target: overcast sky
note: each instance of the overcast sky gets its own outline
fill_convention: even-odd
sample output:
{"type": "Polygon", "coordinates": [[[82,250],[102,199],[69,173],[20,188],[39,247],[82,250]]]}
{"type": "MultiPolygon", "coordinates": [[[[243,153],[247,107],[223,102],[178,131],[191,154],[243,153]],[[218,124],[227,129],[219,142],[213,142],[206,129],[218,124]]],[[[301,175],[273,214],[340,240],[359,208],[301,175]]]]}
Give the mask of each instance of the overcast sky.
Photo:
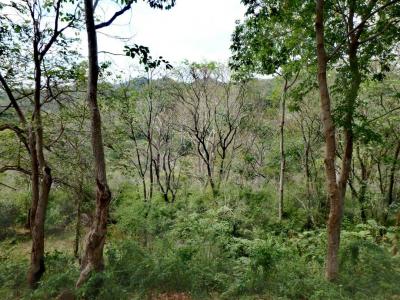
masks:
{"type": "MultiPolygon", "coordinates": [[[[212,60],[222,62],[226,62],[231,54],[229,49],[231,36],[235,26],[235,20],[244,18],[244,7],[239,0],[177,0],[174,8],[168,11],[152,10],[147,4],[141,1],[133,5],[132,10],[122,17],[111,27],[100,31],[98,35],[99,43],[99,50],[122,54],[123,45],[135,43],[149,47],[153,57],[161,55],[171,62],[176,64],[185,59],[192,61],[212,60]],[[130,41],[111,39],[106,35],[116,35],[126,38],[130,38],[130,41]]],[[[103,6],[97,9],[98,14],[107,19],[113,11],[118,9],[114,4],[104,2],[103,6]]],[[[126,68],[130,62],[127,58],[111,56],[104,54],[103,58],[113,61],[117,68],[126,68]]]]}

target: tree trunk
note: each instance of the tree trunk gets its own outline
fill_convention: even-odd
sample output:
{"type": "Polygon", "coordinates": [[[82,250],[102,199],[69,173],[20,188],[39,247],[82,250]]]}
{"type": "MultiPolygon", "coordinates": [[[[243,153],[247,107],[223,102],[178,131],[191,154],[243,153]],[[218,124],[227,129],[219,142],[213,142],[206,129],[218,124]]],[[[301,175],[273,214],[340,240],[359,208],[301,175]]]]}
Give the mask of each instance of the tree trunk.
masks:
{"type": "Polygon", "coordinates": [[[98,60],[98,51],[96,30],[94,20],[94,10],[92,0],[84,0],[85,18],[88,42],[88,57],[89,65],[87,98],[90,109],[91,117],[91,121],[92,149],[94,157],[96,184],[96,206],[94,218],[91,228],[85,239],[84,252],[81,262],[81,273],[76,285],[79,287],[88,279],[92,271],[100,271],[104,270],[103,251],[106,236],[107,226],[108,211],[111,198],[111,193],[108,186],[106,175],[106,167],[102,134],[101,121],[101,116],[97,101],[97,88],[99,71],[98,60]]]}
{"type": "Polygon", "coordinates": [[[309,158],[310,146],[308,141],[307,141],[305,146],[304,153],[304,161],[305,173],[307,189],[307,197],[310,198],[311,198],[312,194],[312,183],[311,172],[309,164],[309,158]]]}
{"type": "MultiPolygon", "coordinates": [[[[358,48],[358,42],[353,33],[350,37],[351,41],[348,46],[349,63],[351,76],[351,82],[345,97],[345,109],[346,107],[344,123],[344,135],[345,141],[343,159],[342,157],[341,175],[339,179],[339,186],[341,201],[343,202],[345,197],[346,189],[350,174],[353,151],[353,121],[356,102],[361,82],[361,76],[359,69],[357,54],[358,48]]],[[[350,30],[352,30],[353,26],[351,20],[350,25],[350,30]]]]}
{"type": "Polygon", "coordinates": [[[153,197],[154,183],[154,175],[153,171],[154,171],[153,157],[153,153],[152,138],[150,131],[149,133],[149,137],[148,141],[149,145],[149,155],[150,159],[149,172],[149,177],[150,181],[149,186],[149,198],[148,196],[149,201],[151,201],[153,197]]]}
{"type": "Polygon", "coordinates": [[[318,78],[321,108],[321,120],[324,128],[325,146],[325,166],[327,190],[330,204],[330,210],[327,228],[328,234],[328,246],[325,275],[328,280],[336,280],[338,273],[338,254],[340,239],[340,226],[342,214],[342,203],[337,183],[336,183],[335,160],[336,148],[335,131],[336,133],[331,111],[331,105],[327,81],[327,57],[324,42],[324,0],[316,0],[316,19],[315,23],[317,51],[318,73],[318,78]]]}
{"type": "Polygon", "coordinates": [[[343,124],[344,130],[344,153],[342,158],[341,173],[337,184],[336,185],[335,162],[335,154],[336,150],[335,137],[335,130],[331,110],[330,100],[328,91],[326,74],[327,68],[327,57],[324,44],[324,19],[323,15],[324,5],[324,0],[318,0],[316,8],[316,27],[318,70],[318,76],[321,98],[322,119],[324,126],[326,145],[326,156],[325,161],[330,197],[330,211],[328,223],[328,251],[326,273],[327,280],[336,280],[338,273],[338,262],[337,258],[340,240],[340,229],[343,211],[346,189],[350,175],[353,152],[353,122],[356,103],[361,82],[361,77],[357,55],[359,44],[358,40],[364,28],[365,24],[361,24],[357,31],[354,30],[354,24],[356,0],[349,1],[348,30],[349,36],[347,45],[350,71],[350,83],[345,95],[345,107],[343,124]]]}
{"type": "Polygon", "coordinates": [[[32,188],[33,194],[31,212],[31,228],[32,244],[30,268],[28,272],[28,282],[31,288],[36,288],[39,281],[45,270],[44,257],[44,226],[47,207],[52,181],[51,170],[44,157],[44,153],[43,132],[41,116],[41,63],[36,35],[35,34],[34,45],[35,79],[34,102],[34,109],[33,120],[34,128],[31,128],[29,134],[31,155],[32,175],[32,188]],[[43,177],[40,179],[40,173],[43,177]]]}
{"type": "Polygon", "coordinates": [[[394,197],[393,197],[395,182],[395,174],[400,153],[400,141],[398,141],[394,156],[392,165],[390,171],[389,184],[388,191],[387,202],[388,208],[394,201],[394,197]]]}
{"type": "Polygon", "coordinates": [[[287,83],[287,79],[285,79],[284,87],[282,96],[281,101],[281,111],[280,134],[280,169],[279,192],[278,213],[278,217],[279,221],[282,221],[283,216],[284,194],[284,185],[285,167],[286,163],[284,147],[284,135],[285,113],[286,103],[287,83]]]}
{"type": "Polygon", "coordinates": [[[31,157],[31,172],[32,170],[31,180],[32,196],[30,212],[30,228],[32,234],[33,225],[35,220],[35,215],[37,207],[39,200],[39,171],[37,155],[36,144],[36,138],[34,132],[34,130],[31,126],[29,129],[29,145],[31,157]]]}
{"type": "MultiPolygon", "coordinates": [[[[79,246],[81,235],[81,208],[83,193],[83,181],[82,177],[80,179],[79,185],[78,192],[76,196],[76,206],[77,212],[76,223],[75,232],[74,251],[74,256],[79,259],[79,246]]],[[[81,170],[81,176],[82,176],[83,172],[83,170],[81,170]]]]}
{"type": "Polygon", "coordinates": [[[356,150],[357,157],[359,161],[361,170],[361,178],[357,178],[359,179],[360,189],[358,193],[356,193],[360,206],[360,213],[361,219],[363,223],[366,223],[367,219],[365,203],[366,201],[366,196],[368,184],[369,172],[366,165],[363,160],[360,154],[359,147],[357,147],[356,150]]]}
{"type": "Polygon", "coordinates": [[[217,196],[218,192],[217,186],[216,185],[214,181],[211,167],[210,162],[206,162],[207,166],[207,173],[209,181],[209,183],[211,187],[213,196],[217,196]]]}
{"type": "Polygon", "coordinates": [[[222,147],[221,160],[219,170],[219,175],[217,188],[219,191],[222,181],[224,180],[225,166],[226,152],[226,148],[224,147],[222,147]]]}
{"type": "Polygon", "coordinates": [[[384,215],[384,223],[388,222],[387,221],[388,215],[388,210],[390,206],[394,201],[394,196],[393,198],[395,183],[395,174],[400,153],[400,141],[398,141],[394,156],[393,162],[390,170],[389,181],[387,197],[387,204],[386,202],[387,207],[385,212],[384,215]]]}
{"type": "Polygon", "coordinates": [[[31,232],[32,232],[32,239],[31,262],[30,269],[28,275],[28,282],[31,288],[36,288],[39,281],[45,270],[44,259],[44,230],[45,218],[48,201],[49,194],[52,182],[51,169],[46,167],[44,173],[41,185],[41,190],[39,202],[36,211],[34,221],[31,232]]]}

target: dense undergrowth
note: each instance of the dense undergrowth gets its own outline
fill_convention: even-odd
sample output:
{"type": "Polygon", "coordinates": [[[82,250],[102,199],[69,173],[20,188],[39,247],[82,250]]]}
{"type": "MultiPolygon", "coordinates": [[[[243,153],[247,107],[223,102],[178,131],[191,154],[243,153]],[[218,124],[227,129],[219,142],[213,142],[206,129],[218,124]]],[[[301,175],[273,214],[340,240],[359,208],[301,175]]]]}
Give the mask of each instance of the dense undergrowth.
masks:
{"type": "MultiPolygon", "coordinates": [[[[400,299],[400,258],[396,251],[398,244],[399,229],[395,227],[383,227],[371,220],[364,224],[355,224],[345,216],[341,248],[341,269],[339,282],[328,283],[323,275],[326,246],[326,230],[322,224],[305,230],[305,217],[293,201],[288,208],[289,218],[278,224],[274,218],[275,207],[270,191],[251,192],[245,189],[231,188],[221,192],[216,199],[204,193],[186,191],[172,205],[155,198],[151,203],[144,203],[136,190],[131,187],[124,187],[113,202],[111,217],[115,224],[110,224],[105,256],[106,270],[95,275],[79,290],[74,290],[74,284],[79,274],[79,265],[72,253],[73,221],[61,219],[56,215],[64,215],[69,206],[66,196],[60,192],[55,194],[49,208],[47,249],[51,249],[46,256],[47,269],[38,289],[32,292],[27,289],[25,280],[29,251],[15,252],[24,242],[29,245],[29,235],[4,235],[1,242],[0,269],[0,299],[52,299],[67,289],[73,290],[80,299],[146,299],[152,295],[182,292],[194,299],[400,299]],[[60,235],[54,230],[63,226],[70,236],[60,235]],[[60,240],[69,240],[70,243],[60,244],[60,240]]],[[[18,218],[18,207],[8,207],[8,213],[15,212],[15,223],[3,227],[17,228],[24,218],[18,218]]]]}

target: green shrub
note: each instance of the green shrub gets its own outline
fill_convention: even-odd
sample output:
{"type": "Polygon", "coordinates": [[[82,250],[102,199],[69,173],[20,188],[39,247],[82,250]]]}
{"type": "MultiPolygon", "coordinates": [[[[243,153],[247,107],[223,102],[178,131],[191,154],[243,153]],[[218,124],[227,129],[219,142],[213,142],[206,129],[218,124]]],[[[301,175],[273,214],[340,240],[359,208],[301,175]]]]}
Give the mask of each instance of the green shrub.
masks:
{"type": "Polygon", "coordinates": [[[46,253],[45,257],[46,271],[43,276],[41,280],[38,288],[30,294],[30,299],[53,299],[62,292],[66,290],[74,291],[75,283],[79,274],[78,268],[75,262],[75,258],[69,255],[56,250],[50,253],[46,253]]]}
{"type": "Polygon", "coordinates": [[[26,274],[28,263],[26,260],[18,259],[7,259],[9,258],[0,260],[0,299],[15,299],[21,296],[26,290],[26,274]]]}

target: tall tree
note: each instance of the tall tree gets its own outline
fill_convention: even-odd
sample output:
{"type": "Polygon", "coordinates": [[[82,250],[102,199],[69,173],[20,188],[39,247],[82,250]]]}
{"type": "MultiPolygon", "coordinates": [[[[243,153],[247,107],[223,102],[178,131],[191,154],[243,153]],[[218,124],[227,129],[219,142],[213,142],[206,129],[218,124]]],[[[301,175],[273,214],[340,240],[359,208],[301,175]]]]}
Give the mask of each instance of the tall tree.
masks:
{"type": "Polygon", "coordinates": [[[392,56],[392,50],[399,37],[399,1],[376,1],[360,2],[351,0],[335,1],[317,1],[316,4],[310,1],[264,1],[247,0],[243,1],[248,7],[246,21],[238,25],[233,36],[233,66],[242,71],[258,69],[272,71],[294,65],[303,65],[312,72],[317,72],[321,103],[321,116],[324,127],[326,150],[325,155],[327,191],[330,201],[330,213],[328,223],[328,248],[326,274],[327,279],[332,280],[337,279],[338,269],[338,262],[337,258],[340,238],[340,228],[345,194],[351,168],[356,125],[355,121],[358,95],[363,79],[373,76],[382,76],[388,69],[388,63],[392,56]],[[337,150],[336,139],[337,125],[343,134],[343,153],[341,157],[340,176],[336,176],[336,154],[337,150]],[[333,86],[333,93],[336,99],[334,107],[331,103],[327,73],[331,67],[335,67],[338,73],[333,86]],[[374,58],[382,67],[378,74],[374,74],[370,67],[374,58]],[[308,21],[314,13],[316,16],[314,29],[308,21]],[[312,67],[315,60],[315,48],[317,52],[317,70],[312,67]]]}
{"type": "MultiPolygon", "coordinates": [[[[91,139],[95,168],[96,194],[96,205],[94,217],[91,228],[86,237],[83,256],[81,262],[81,271],[80,276],[76,284],[79,287],[88,279],[92,271],[98,272],[104,270],[103,250],[106,236],[108,212],[111,199],[111,192],[107,183],[106,168],[106,164],[103,141],[101,116],[97,98],[97,93],[99,70],[97,33],[96,30],[110,26],[115,20],[129,10],[131,6],[137,0],[132,0],[122,1],[122,8],[116,12],[107,20],[95,25],[95,10],[100,1],[84,0],[85,19],[88,47],[88,75],[87,98],[90,111],[91,125],[91,139]]],[[[169,9],[175,4],[175,0],[146,0],[152,8],[169,9]]]]}
{"type": "Polygon", "coordinates": [[[58,57],[52,56],[51,51],[62,45],[63,33],[68,28],[73,27],[77,20],[76,14],[66,14],[62,0],[58,0],[51,4],[38,1],[28,1],[20,3],[12,3],[5,8],[13,10],[20,17],[16,20],[10,20],[7,14],[1,15],[2,26],[9,29],[8,42],[3,40],[5,47],[2,52],[2,59],[4,63],[1,68],[0,81],[3,89],[6,93],[10,102],[9,106],[15,109],[19,125],[6,125],[18,135],[21,141],[25,146],[30,158],[30,167],[27,173],[31,175],[32,197],[29,219],[30,228],[32,239],[32,245],[30,267],[28,274],[28,283],[34,289],[45,270],[44,255],[44,227],[46,210],[53,178],[50,165],[45,153],[46,143],[44,136],[44,127],[42,117],[43,105],[54,100],[59,96],[56,81],[63,77],[57,70],[55,66],[61,62],[54,63],[60,56],[63,60],[69,54],[66,50],[58,57]],[[20,100],[31,100],[32,106],[28,111],[21,108],[20,100]],[[25,69],[14,65],[13,59],[25,66],[25,69]],[[32,42],[31,47],[26,47],[26,42],[32,42]],[[55,67],[51,72],[45,67],[55,67]],[[23,71],[33,74],[27,77],[23,71]],[[30,113],[32,114],[30,118],[26,117],[30,113]],[[26,83],[32,80],[32,84],[26,83]]]}

